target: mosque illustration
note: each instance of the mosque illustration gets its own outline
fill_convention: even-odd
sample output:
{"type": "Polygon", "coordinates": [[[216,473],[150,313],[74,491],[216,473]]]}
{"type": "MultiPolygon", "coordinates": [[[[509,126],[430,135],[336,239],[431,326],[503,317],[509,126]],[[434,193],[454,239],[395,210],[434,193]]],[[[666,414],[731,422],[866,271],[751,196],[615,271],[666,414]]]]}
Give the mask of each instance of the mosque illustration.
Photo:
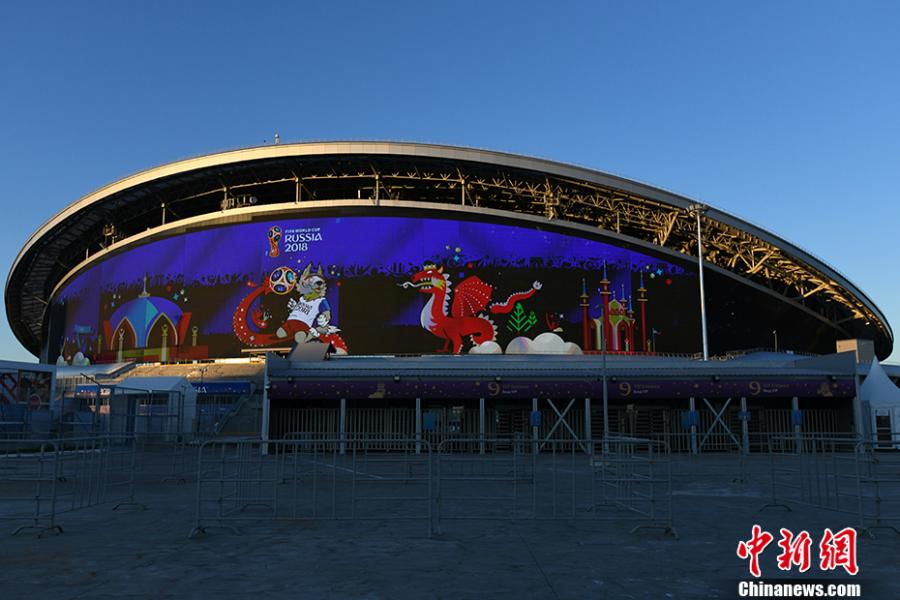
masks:
{"type": "Polygon", "coordinates": [[[103,348],[97,361],[106,362],[112,361],[119,362],[132,360],[151,361],[194,360],[208,357],[208,347],[198,345],[199,327],[191,325],[192,313],[184,310],[175,302],[167,298],[151,295],[147,290],[147,276],[145,276],[142,290],[135,299],[125,302],[114,311],[109,319],[102,322],[103,333],[97,340],[97,349],[103,348]]]}

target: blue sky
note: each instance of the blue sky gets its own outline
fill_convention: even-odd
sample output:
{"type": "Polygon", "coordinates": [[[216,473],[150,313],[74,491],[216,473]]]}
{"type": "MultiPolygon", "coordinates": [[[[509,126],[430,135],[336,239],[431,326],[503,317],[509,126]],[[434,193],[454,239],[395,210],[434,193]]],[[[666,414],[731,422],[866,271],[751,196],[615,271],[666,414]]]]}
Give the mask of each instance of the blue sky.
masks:
{"type": "MultiPolygon", "coordinates": [[[[877,303],[900,333],[900,279],[897,275],[900,210],[900,3],[894,2],[455,2],[24,2],[5,5],[0,22],[0,150],[5,234],[0,237],[0,264],[5,273],[30,233],[66,204],[104,184],[145,168],[190,156],[271,141],[277,131],[283,142],[325,139],[397,139],[482,147],[560,160],[626,176],[691,196],[763,225],[826,260],[854,281],[877,303]]],[[[0,358],[32,360],[1,320],[0,358]]]]}

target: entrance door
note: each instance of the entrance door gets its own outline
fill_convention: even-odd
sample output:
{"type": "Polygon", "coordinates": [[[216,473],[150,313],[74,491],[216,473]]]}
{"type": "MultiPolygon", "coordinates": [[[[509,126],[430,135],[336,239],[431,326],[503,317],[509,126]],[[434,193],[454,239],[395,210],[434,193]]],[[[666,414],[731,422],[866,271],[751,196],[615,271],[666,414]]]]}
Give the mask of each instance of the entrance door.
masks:
{"type": "Polygon", "coordinates": [[[894,437],[891,409],[875,409],[874,421],[876,442],[879,448],[891,448],[894,437]]]}

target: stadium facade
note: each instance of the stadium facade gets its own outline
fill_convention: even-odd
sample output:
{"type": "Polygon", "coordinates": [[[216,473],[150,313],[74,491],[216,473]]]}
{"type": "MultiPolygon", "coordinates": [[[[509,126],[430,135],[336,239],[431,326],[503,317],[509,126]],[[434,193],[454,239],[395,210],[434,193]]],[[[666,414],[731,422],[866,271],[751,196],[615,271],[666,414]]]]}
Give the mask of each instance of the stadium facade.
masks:
{"type": "MultiPolygon", "coordinates": [[[[613,400],[651,402],[674,409],[688,398],[760,396],[789,402],[813,396],[823,404],[855,398],[855,369],[826,367],[821,361],[794,368],[803,354],[832,354],[839,339],[869,339],[879,359],[891,354],[894,336],[884,315],[863,292],[829,265],[774,234],[713,207],[621,177],[554,162],[482,150],[408,143],[331,142],[264,146],[184,160],[148,170],[109,185],[71,204],[41,227],[26,243],[11,269],[5,291],[7,317],[18,340],[44,363],[78,367],[106,364],[187,363],[241,358],[274,351],[326,348],[342,359],[313,365],[288,362],[273,367],[265,400],[292,410],[357,399],[371,407],[416,399],[480,411],[484,430],[484,395],[488,388],[509,403],[542,397],[596,397],[598,354],[602,348],[629,385],[614,387],[613,400]],[[697,240],[702,239],[705,298],[710,355],[725,357],[743,349],[779,345],[794,352],[756,369],[691,364],[687,369],[672,365],[701,351],[702,343],[697,240]],[[700,380],[720,387],[700,390],[700,380]]],[[[590,406],[585,404],[581,431],[590,432],[590,406]]]]}

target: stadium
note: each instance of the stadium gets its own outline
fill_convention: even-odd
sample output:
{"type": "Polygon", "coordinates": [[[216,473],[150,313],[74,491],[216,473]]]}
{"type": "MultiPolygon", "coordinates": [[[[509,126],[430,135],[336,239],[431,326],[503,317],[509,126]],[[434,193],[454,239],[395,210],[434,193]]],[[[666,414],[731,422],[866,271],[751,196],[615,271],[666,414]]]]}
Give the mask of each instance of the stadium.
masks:
{"type": "Polygon", "coordinates": [[[341,435],[366,432],[440,436],[474,434],[590,438],[605,429],[638,435],[706,434],[703,444],[745,448],[754,432],[860,432],[868,426],[858,399],[858,367],[891,354],[894,334],[877,305],[837,270],[782,238],[714,207],[635,181],[571,165],[491,151],[423,144],[383,142],[273,144],[168,163],[117,181],[67,206],[32,235],[15,260],[4,289],[8,320],[19,341],[43,363],[57,366],[58,419],[87,410],[82,400],[103,385],[161,391],[175,379],[190,382],[198,409],[192,427],[212,418],[217,432],[257,433],[275,438],[297,431],[341,435]],[[603,395],[609,400],[608,424],[599,409],[603,395]],[[856,354],[834,354],[843,339],[856,354]]]}

